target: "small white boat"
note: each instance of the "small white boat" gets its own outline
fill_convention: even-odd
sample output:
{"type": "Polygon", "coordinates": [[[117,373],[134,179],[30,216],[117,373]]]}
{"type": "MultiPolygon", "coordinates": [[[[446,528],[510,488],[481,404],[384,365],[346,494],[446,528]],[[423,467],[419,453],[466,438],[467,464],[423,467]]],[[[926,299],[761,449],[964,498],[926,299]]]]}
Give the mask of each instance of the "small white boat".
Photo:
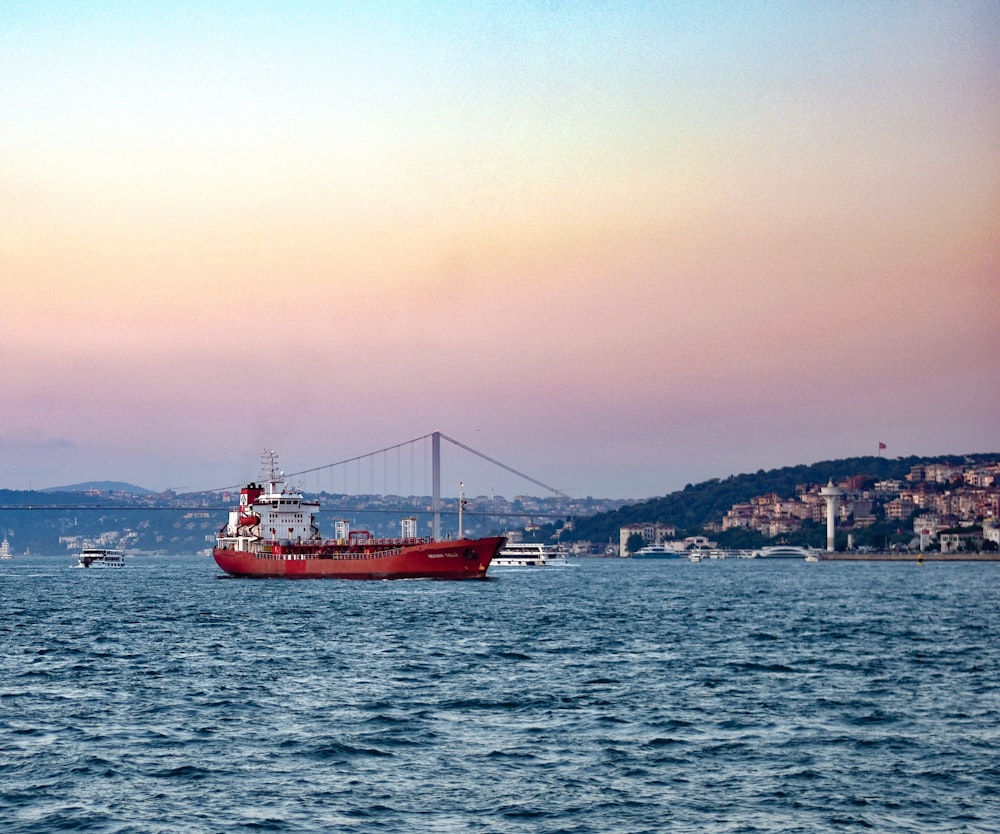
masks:
{"type": "Polygon", "coordinates": [[[819,562],[820,560],[819,556],[813,553],[809,553],[804,557],[804,561],[809,562],[819,562]]]}
{"type": "Polygon", "coordinates": [[[793,558],[802,559],[813,554],[810,548],[784,544],[765,547],[757,551],[757,558],[793,558]]]}
{"type": "Polygon", "coordinates": [[[566,564],[566,554],[556,545],[539,543],[519,542],[508,542],[491,561],[491,566],[524,567],[540,567],[566,564]]]}
{"type": "Polygon", "coordinates": [[[78,557],[77,567],[86,568],[94,567],[101,568],[124,568],[124,552],[120,549],[94,548],[84,548],[78,557]]]}
{"type": "Polygon", "coordinates": [[[701,561],[702,557],[698,553],[690,552],[687,557],[689,561],[693,563],[697,563],[701,561]]]}
{"type": "Polygon", "coordinates": [[[646,545],[633,554],[633,558],[638,559],[679,559],[683,558],[685,554],[682,549],[677,549],[672,546],[664,543],[646,545]]]}

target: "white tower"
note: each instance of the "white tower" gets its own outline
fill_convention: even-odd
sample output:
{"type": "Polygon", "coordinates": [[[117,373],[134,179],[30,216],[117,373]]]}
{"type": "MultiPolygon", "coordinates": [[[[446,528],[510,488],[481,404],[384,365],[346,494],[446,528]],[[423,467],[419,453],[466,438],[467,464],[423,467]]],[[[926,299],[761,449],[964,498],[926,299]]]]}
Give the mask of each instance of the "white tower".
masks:
{"type": "Polygon", "coordinates": [[[402,538],[406,539],[417,538],[417,518],[413,516],[401,520],[401,532],[402,538]]]}
{"type": "Polygon", "coordinates": [[[832,477],[827,485],[820,490],[820,495],[825,499],[827,508],[827,552],[834,552],[835,546],[835,523],[836,511],[839,500],[844,492],[832,484],[832,477]]]}
{"type": "Polygon", "coordinates": [[[335,537],[338,541],[347,542],[350,530],[350,521],[345,519],[335,521],[335,537]]]}

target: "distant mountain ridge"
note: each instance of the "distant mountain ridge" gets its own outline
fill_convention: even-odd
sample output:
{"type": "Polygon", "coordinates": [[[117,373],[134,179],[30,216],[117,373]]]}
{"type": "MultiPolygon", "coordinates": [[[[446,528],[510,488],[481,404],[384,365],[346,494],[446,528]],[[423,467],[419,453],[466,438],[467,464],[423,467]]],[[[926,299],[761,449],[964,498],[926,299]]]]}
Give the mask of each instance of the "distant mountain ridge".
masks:
{"type": "Polygon", "coordinates": [[[148,489],[125,482],[109,481],[90,481],[77,484],[47,488],[39,491],[46,493],[67,493],[97,491],[104,493],[121,492],[137,495],[145,495],[154,494],[153,490],[148,489]]]}

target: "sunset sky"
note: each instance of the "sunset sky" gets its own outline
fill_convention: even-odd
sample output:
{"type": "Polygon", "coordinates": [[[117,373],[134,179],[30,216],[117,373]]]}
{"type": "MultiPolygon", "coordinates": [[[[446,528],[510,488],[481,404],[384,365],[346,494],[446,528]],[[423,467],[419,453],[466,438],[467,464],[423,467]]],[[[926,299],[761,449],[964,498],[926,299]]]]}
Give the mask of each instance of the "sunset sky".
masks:
{"type": "MultiPolygon", "coordinates": [[[[573,496],[649,497],[713,477],[875,452],[881,440],[889,456],[1000,451],[1000,5],[995,2],[336,2],[13,2],[0,8],[0,277],[0,488],[42,488],[100,478],[195,491],[255,478],[261,449],[276,449],[289,472],[352,457],[438,430],[573,496]]],[[[537,488],[447,450],[444,493],[539,493],[537,488]]]]}

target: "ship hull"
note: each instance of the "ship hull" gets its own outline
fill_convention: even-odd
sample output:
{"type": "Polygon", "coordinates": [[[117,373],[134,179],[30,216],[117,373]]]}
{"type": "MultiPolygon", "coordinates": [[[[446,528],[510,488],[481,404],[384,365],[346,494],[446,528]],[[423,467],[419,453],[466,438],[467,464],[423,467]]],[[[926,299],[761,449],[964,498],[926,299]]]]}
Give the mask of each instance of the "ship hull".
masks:
{"type": "Polygon", "coordinates": [[[250,577],[363,579],[369,580],[426,578],[455,580],[468,579],[484,579],[490,563],[505,541],[503,537],[481,538],[419,543],[391,548],[351,548],[330,543],[311,545],[266,545],[257,552],[246,552],[217,547],[212,551],[215,561],[221,569],[232,576],[250,577]]]}

